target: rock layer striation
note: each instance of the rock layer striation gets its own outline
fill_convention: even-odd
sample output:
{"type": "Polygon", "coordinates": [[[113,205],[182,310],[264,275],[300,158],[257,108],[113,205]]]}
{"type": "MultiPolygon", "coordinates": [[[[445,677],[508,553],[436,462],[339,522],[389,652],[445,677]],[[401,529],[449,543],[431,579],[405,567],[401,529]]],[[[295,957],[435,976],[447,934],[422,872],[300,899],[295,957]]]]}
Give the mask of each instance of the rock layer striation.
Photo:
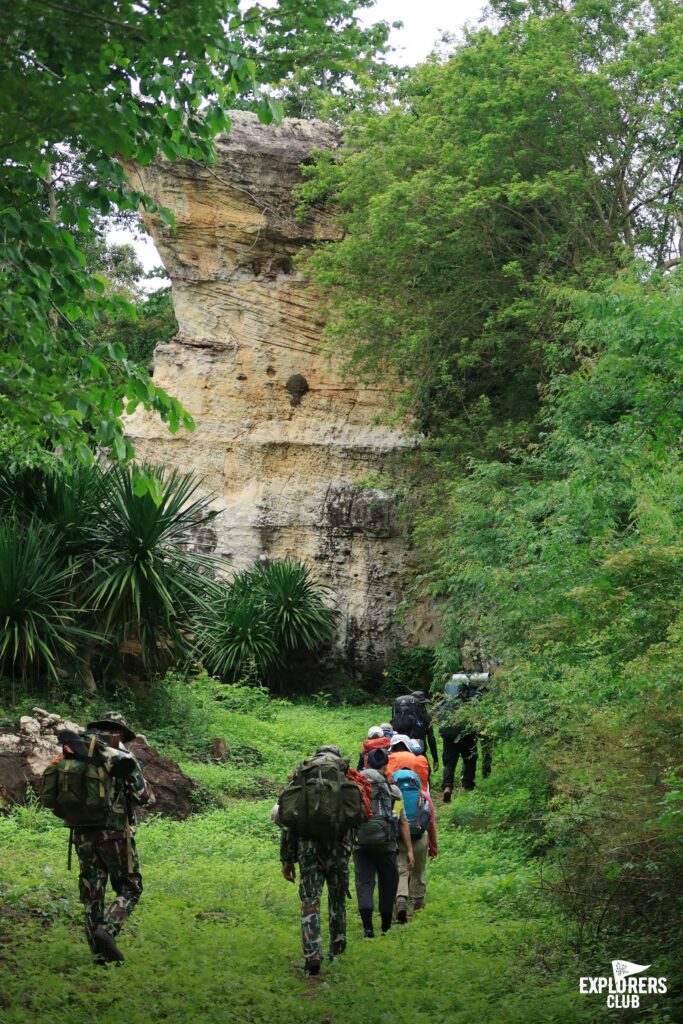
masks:
{"type": "MultiPolygon", "coordinates": [[[[300,249],[338,236],[321,209],[299,220],[293,191],[314,148],[335,148],[339,143],[331,128],[321,122],[286,119],[279,127],[261,125],[253,113],[237,112],[232,132],[217,141],[218,159],[211,169],[192,162],[160,162],[144,169],[128,168],[134,181],[175,214],[175,234],[153,216],[147,221],[171,280],[179,333],[173,341],[156,349],[153,380],[181,399],[196,421],[196,431],[171,435],[153,416],[136,411],[127,426],[140,458],[197,472],[223,514],[195,538],[198,549],[219,553],[234,572],[261,559],[296,557],[310,565],[317,579],[328,586],[341,615],[336,647],[345,665],[364,674],[378,671],[396,640],[405,641],[406,628],[395,625],[393,613],[400,600],[409,545],[391,492],[368,482],[398,473],[416,438],[376,422],[387,405],[387,392],[347,379],[336,360],[319,351],[321,327],[314,297],[292,262],[300,249]]],[[[423,623],[412,623],[410,641],[424,641],[431,626],[427,615],[423,623]]]]}

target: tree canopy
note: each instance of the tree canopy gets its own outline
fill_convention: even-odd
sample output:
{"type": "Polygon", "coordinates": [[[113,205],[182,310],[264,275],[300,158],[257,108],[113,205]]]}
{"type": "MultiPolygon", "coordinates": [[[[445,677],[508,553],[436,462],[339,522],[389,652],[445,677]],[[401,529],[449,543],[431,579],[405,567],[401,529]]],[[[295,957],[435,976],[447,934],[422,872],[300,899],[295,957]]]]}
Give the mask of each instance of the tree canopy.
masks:
{"type": "Polygon", "coordinates": [[[679,261],[682,166],[680,142],[683,14],[677,2],[645,3],[640,0],[578,0],[574,3],[494,5],[508,17],[497,30],[488,27],[467,35],[444,60],[436,58],[414,70],[399,87],[387,109],[350,119],[343,154],[321,156],[303,193],[304,201],[323,197],[336,206],[346,239],[316,252],[308,265],[331,314],[327,337],[360,373],[397,375],[406,383],[403,411],[410,410],[420,428],[435,436],[449,435],[462,451],[483,445],[493,452],[529,434],[550,355],[571,356],[571,341],[563,345],[564,324],[548,286],[567,281],[580,288],[625,266],[637,254],[662,270],[679,261]]]}
{"type": "Polygon", "coordinates": [[[266,123],[280,114],[271,90],[302,69],[353,72],[355,52],[374,53],[385,45],[387,25],[361,30],[354,13],[371,0],[279,0],[273,5],[244,8],[235,0],[197,0],[190,5],[154,0],[135,3],[124,0],[19,0],[3,13],[3,50],[0,59],[0,331],[0,418],[4,427],[1,451],[6,458],[27,450],[59,449],[84,461],[91,460],[93,444],[106,448],[114,459],[127,459],[133,452],[123,433],[122,411],[139,403],[157,412],[173,431],[193,423],[178,401],[154,385],[145,370],[110,336],[97,341],[88,326],[104,317],[116,317],[125,303],[121,296],[110,292],[101,274],[91,272],[77,237],[89,235],[97,218],[152,205],[125,180],[119,159],[148,163],[160,152],[168,158],[212,159],[214,135],[230,128],[229,107],[248,102],[266,123]]]}

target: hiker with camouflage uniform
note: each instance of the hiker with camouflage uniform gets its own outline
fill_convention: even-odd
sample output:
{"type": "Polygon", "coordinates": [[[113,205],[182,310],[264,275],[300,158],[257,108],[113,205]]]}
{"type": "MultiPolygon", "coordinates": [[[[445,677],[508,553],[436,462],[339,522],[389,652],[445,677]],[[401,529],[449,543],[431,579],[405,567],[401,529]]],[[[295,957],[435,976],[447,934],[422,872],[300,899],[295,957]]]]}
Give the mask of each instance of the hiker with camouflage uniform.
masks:
{"type": "Polygon", "coordinates": [[[346,946],[346,900],[349,895],[349,860],[352,848],[352,830],[363,822],[370,812],[369,797],[363,779],[349,767],[348,759],[342,758],[339,747],[327,745],[321,747],[294,772],[289,785],[280,797],[276,819],[282,828],[280,855],[283,877],[292,883],[296,882],[296,862],[300,870],[299,893],[301,904],[301,931],[306,973],[313,975],[319,974],[323,956],[320,914],[320,906],[323,888],[327,883],[330,943],[329,958],[342,954],[346,946]]]}
{"type": "Polygon", "coordinates": [[[108,711],[98,720],[89,724],[85,733],[63,732],[58,734],[64,752],[44,775],[43,802],[70,825],[79,863],[79,881],[80,899],[85,909],[85,933],[89,945],[99,964],[125,959],[114,940],[139,900],[143,887],[134,835],[135,816],[134,806],[154,802],[153,793],[145,781],[138,760],[122,744],[135,738],[124,717],[116,712],[108,711]],[[66,781],[87,769],[101,799],[98,810],[88,813],[87,803],[94,804],[92,789],[83,791],[88,795],[80,808],[75,797],[71,808],[59,807],[60,796],[50,798],[46,777],[61,778],[57,790],[64,791],[66,781]],[[105,910],[105,892],[108,880],[116,897],[105,910]]]}

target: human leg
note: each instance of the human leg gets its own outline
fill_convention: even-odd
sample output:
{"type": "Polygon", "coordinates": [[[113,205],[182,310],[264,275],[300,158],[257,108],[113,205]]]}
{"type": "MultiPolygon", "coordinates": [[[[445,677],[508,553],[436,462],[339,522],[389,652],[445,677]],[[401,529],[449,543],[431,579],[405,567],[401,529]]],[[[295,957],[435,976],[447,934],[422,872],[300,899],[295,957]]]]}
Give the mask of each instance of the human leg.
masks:
{"type": "Polygon", "coordinates": [[[75,830],[74,841],[79,863],[79,895],[85,911],[84,927],[87,941],[92,953],[97,952],[93,936],[95,929],[104,921],[104,902],[107,877],[107,868],[100,858],[98,840],[99,830],[75,830]]]}
{"type": "Polygon", "coordinates": [[[371,857],[361,850],[356,850],[354,854],[354,872],[359,912],[367,938],[370,931],[374,934],[373,925],[374,893],[376,872],[375,865],[371,857]]]}
{"type": "Polygon", "coordinates": [[[461,783],[464,790],[473,790],[476,786],[475,780],[477,760],[477,738],[476,734],[468,734],[461,739],[459,746],[462,759],[461,783]]]}
{"type": "Polygon", "coordinates": [[[426,880],[426,870],[429,842],[427,834],[413,840],[414,866],[409,875],[409,893],[414,909],[419,909],[424,906],[427,885],[426,880]]]}
{"type": "Polygon", "coordinates": [[[103,926],[112,939],[116,937],[139,901],[143,888],[137,851],[134,839],[130,839],[130,851],[125,834],[119,832],[112,834],[100,844],[101,857],[106,865],[116,897],[104,913],[103,926]]]}
{"type": "Polygon", "coordinates": [[[322,959],[322,945],[320,919],[320,904],[325,875],[319,856],[318,845],[314,840],[300,840],[298,846],[299,876],[299,895],[301,902],[301,929],[303,953],[306,961],[315,961],[319,963],[322,959]]]}
{"type": "Polygon", "coordinates": [[[378,856],[376,863],[378,883],[378,903],[382,925],[382,933],[386,932],[391,927],[393,908],[398,888],[399,879],[398,856],[394,850],[378,856]]]}
{"type": "Polygon", "coordinates": [[[346,904],[349,882],[349,872],[348,853],[339,851],[329,858],[326,863],[326,878],[328,889],[328,908],[330,947],[330,955],[334,956],[342,954],[346,947],[346,904]]]}
{"type": "Polygon", "coordinates": [[[443,743],[442,760],[443,766],[442,789],[443,789],[445,802],[449,802],[454,783],[454,776],[457,765],[458,757],[458,753],[457,742],[453,739],[443,737],[443,743]]]}

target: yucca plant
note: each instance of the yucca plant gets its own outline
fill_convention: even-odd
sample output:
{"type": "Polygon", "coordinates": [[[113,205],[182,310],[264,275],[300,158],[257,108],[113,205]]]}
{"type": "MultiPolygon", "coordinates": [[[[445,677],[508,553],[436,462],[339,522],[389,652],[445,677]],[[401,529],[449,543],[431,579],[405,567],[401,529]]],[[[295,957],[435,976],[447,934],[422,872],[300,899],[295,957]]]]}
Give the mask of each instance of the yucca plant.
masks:
{"type": "Polygon", "coordinates": [[[231,588],[216,589],[203,616],[203,625],[197,637],[197,650],[210,672],[228,682],[243,680],[253,683],[263,682],[284,666],[284,660],[273,625],[264,612],[263,601],[250,585],[251,573],[244,573],[237,576],[231,588]]]}
{"type": "Polygon", "coordinates": [[[38,521],[52,526],[61,540],[60,550],[64,555],[77,557],[91,552],[96,549],[95,528],[101,514],[103,472],[97,464],[69,466],[61,462],[50,469],[39,467],[21,467],[11,470],[0,471],[0,511],[24,523],[38,521]]]}
{"type": "Polygon", "coordinates": [[[261,565],[236,575],[228,588],[215,588],[206,611],[202,616],[202,625],[197,638],[197,653],[211,672],[228,682],[246,678],[249,682],[273,682],[276,676],[282,678],[295,651],[316,650],[331,639],[337,613],[323,604],[324,590],[312,581],[309,569],[297,562],[284,561],[261,565]]]}
{"type": "Polygon", "coordinates": [[[292,560],[284,560],[259,565],[252,571],[253,585],[262,601],[266,617],[271,622],[279,643],[287,650],[315,650],[331,639],[337,613],[323,603],[326,592],[324,588],[314,583],[308,568],[302,564],[292,560]]]}
{"type": "Polygon", "coordinates": [[[78,650],[93,637],[78,621],[82,609],[74,604],[73,584],[74,573],[78,566],[65,560],[59,534],[50,526],[36,522],[21,524],[8,518],[0,524],[0,665],[5,672],[13,677],[18,674],[24,681],[30,673],[34,677],[46,676],[56,680],[60,669],[73,668],[79,661],[78,650]]]}
{"type": "Polygon", "coordinates": [[[158,482],[155,502],[147,489],[141,495],[136,491],[137,472],[135,468],[116,466],[105,473],[103,479],[102,515],[95,534],[98,544],[95,568],[88,593],[90,603],[97,613],[96,627],[118,650],[132,641],[145,669],[153,669],[174,657],[182,656],[188,648],[187,633],[195,613],[204,604],[215,560],[192,552],[187,547],[193,531],[213,519],[219,512],[210,508],[208,497],[198,496],[199,481],[193,475],[146,468],[155,475],[158,482]]]}

